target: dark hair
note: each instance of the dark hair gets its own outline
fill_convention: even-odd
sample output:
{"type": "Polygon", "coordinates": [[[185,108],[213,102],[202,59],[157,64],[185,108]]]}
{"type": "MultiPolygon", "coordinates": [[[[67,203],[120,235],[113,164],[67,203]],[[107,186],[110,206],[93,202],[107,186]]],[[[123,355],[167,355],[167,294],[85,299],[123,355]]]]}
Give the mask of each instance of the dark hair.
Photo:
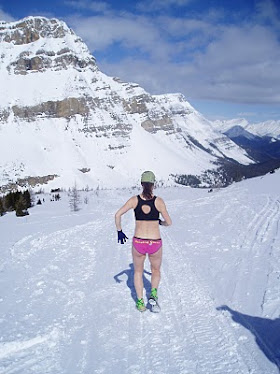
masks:
{"type": "Polygon", "coordinates": [[[141,183],[143,188],[143,193],[142,193],[144,198],[148,200],[151,199],[152,199],[152,195],[153,195],[152,193],[154,184],[149,182],[143,182],[141,183]]]}

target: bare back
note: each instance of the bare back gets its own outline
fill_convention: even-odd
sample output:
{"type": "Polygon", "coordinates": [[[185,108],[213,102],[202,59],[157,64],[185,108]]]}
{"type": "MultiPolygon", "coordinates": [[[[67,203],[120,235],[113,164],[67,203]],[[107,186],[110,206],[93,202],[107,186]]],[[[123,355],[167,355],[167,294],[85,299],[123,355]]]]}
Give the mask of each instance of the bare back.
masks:
{"type": "MultiPolygon", "coordinates": [[[[160,239],[159,220],[152,220],[148,221],[142,220],[136,220],[134,236],[144,239],[160,239]]],[[[137,196],[133,196],[117,211],[115,215],[115,219],[117,230],[121,230],[121,216],[131,209],[135,209],[138,204],[138,200],[137,196]]],[[[168,213],[164,202],[162,198],[158,197],[155,200],[155,208],[159,211],[162,216],[164,220],[163,225],[166,226],[170,226],[172,223],[171,219],[168,213]]],[[[145,214],[145,205],[143,205],[143,211],[145,214]]],[[[141,199],[145,200],[143,196],[140,194],[141,199]]],[[[147,210],[146,213],[150,213],[147,210]]]]}
{"type": "MultiPolygon", "coordinates": [[[[134,236],[145,239],[161,239],[159,227],[159,223],[158,221],[154,221],[136,220],[136,222],[134,236]]],[[[159,197],[157,197],[155,201],[155,205],[156,209],[160,212],[165,220],[171,222],[171,220],[168,214],[163,200],[159,197]]],[[[133,201],[134,204],[133,209],[135,209],[137,205],[138,201],[137,197],[135,197],[135,201],[133,201]]],[[[143,196],[144,195],[140,195],[141,199],[145,200],[143,196]]],[[[145,207],[144,205],[143,208],[145,207]]]]}

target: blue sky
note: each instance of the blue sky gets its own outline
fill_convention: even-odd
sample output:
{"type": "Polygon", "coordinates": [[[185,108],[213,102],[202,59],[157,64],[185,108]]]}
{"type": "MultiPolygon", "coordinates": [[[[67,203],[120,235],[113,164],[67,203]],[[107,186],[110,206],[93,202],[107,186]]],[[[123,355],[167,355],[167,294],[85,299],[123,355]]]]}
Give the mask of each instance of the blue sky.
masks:
{"type": "Polygon", "coordinates": [[[252,123],[270,119],[280,119],[280,0],[133,0],[98,1],[78,0],[47,1],[43,0],[13,1],[0,0],[0,20],[13,21],[31,15],[38,15],[62,19],[84,40],[95,57],[99,68],[106,74],[119,77],[125,81],[137,82],[151,94],[181,92],[192,105],[209,119],[222,119],[244,117],[252,123]]]}

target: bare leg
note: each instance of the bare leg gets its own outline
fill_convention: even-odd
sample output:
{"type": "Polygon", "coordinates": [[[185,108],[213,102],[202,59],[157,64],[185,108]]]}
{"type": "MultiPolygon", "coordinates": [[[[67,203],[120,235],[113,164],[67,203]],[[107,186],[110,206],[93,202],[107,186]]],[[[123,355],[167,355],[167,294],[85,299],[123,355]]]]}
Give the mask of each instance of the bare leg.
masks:
{"type": "Polygon", "coordinates": [[[162,261],[162,248],[160,248],[156,253],[149,255],[149,260],[150,260],[152,276],[151,277],[151,288],[158,288],[161,276],[160,269],[162,261]]]}
{"type": "Polygon", "coordinates": [[[143,278],[144,262],[146,257],[147,256],[140,253],[133,247],[132,248],[132,252],[134,268],[134,284],[137,296],[138,300],[139,299],[143,298],[143,278]]]}

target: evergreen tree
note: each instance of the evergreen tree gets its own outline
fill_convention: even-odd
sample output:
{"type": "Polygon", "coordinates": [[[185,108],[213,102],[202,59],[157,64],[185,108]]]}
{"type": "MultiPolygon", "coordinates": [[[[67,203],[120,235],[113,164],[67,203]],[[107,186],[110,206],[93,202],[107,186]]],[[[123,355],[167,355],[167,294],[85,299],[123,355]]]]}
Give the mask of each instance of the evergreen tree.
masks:
{"type": "Polygon", "coordinates": [[[0,216],[3,216],[5,212],[4,203],[4,199],[0,198],[0,216]]]}
{"type": "Polygon", "coordinates": [[[5,205],[7,209],[7,210],[11,211],[16,209],[16,205],[18,198],[19,200],[20,193],[18,192],[9,192],[5,197],[5,205]]]}
{"type": "Polygon", "coordinates": [[[81,202],[80,197],[78,192],[76,182],[74,186],[69,192],[69,201],[70,209],[73,211],[77,211],[79,210],[79,206],[81,202]]]}
{"type": "Polygon", "coordinates": [[[23,194],[20,194],[18,199],[16,203],[16,216],[20,216],[18,217],[24,216],[29,214],[27,210],[27,204],[24,198],[23,194]]]}
{"type": "Polygon", "coordinates": [[[24,190],[23,196],[26,202],[26,209],[31,207],[32,205],[31,199],[31,195],[29,191],[30,190],[26,190],[25,192],[24,190]]]}

